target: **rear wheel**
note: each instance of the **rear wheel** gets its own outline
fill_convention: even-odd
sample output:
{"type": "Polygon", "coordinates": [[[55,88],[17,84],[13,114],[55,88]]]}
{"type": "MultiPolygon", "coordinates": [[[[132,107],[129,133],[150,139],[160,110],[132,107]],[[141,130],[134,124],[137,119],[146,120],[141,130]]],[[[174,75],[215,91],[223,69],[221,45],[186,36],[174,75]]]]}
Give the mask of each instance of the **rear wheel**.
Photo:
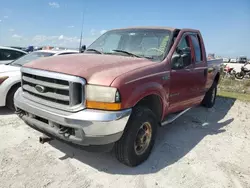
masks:
{"type": "Polygon", "coordinates": [[[239,72],[235,74],[235,77],[238,79],[243,79],[244,77],[244,75],[239,72]]]}
{"type": "Polygon", "coordinates": [[[217,82],[214,82],[211,87],[206,93],[204,98],[202,102],[202,105],[206,107],[207,108],[212,108],[214,106],[217,94],[217,82]]]}
{"type": "Polygon", "coordinates": [[[120,162],[128,166],[136,166],[140,164],[146,160],[149,156],[153,147],[156,135],[158,123],[156,118],[154,114],[151,110],[146,107],[139,106],[134,109],[125,129],[123,135],[119,141],[115,145],[114,149],[116,157],[120,162]]]}
{"type": "Polygon", "coordinates": [[[14,111],[15,110],[14,101],[14,95],[17,90],[20,86],[21,85],[15,85],[17,86],[13,86],[8,93],[6,100],[6,105],[9,109],[14,111]]]}

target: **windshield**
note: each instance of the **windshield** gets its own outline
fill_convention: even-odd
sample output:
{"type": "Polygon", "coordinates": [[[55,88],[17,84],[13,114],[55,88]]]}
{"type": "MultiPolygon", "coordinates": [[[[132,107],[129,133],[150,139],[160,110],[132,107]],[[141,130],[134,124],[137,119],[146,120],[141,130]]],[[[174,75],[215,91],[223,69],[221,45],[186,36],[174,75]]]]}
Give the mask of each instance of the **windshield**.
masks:
{"type": "Polygon", "coordinates": [[[124,30],[115,30],[109,31],[104,34],[91,44],[84,53],[94,53],[98,52],[104,54],[122,55],[138,57],[143,57],[151,59],[154,61],[161,61],[164,57],[166,48],[168,44],[169,40],[170,31],[161,29],[128,29],[124,30]]]}
{"type": "Polygon", "coordinates": [[[27,63],[42,57],[48,57],[54,55],[54,53],[44,52],[33,52],[31,53],[26,55],[12,62],[11,65],[16,65],[21,66],[27,63]]]}

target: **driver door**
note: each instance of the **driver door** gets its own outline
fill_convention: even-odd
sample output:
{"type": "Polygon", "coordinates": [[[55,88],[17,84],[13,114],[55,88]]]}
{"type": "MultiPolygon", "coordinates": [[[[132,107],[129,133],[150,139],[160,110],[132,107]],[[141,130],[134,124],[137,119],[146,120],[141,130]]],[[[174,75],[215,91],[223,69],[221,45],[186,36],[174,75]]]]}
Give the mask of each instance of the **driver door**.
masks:
{"type": "Polygon", "coordinates": [[[179,42],[179,43],[172,57],[171,64],[170,82],[169,97],[169,113],[172,113],[180,111],[185,109],[190,106],[194,97],[195,97],[194,92],[195,83],[194,76],[194,60],[194,53],[190,36],[188,34],[184,34],[179,42]]]}

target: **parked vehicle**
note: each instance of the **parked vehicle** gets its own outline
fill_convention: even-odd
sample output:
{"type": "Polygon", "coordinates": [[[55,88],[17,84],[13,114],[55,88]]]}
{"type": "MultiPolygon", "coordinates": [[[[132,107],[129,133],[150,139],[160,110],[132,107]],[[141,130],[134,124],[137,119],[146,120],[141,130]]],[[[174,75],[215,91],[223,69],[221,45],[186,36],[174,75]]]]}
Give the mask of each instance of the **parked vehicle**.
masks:
{"type": "Polygon", "coordinates": [[[230,61],[230,63],[237,63],[237,59],[235,58],[231,58],[230,61]]]}
{"type": "Polygon", "coordinates": [[[27,63],[43,57],[56,56],[60,55],[77,53],[77,51],[53,51],[49,50],[51,51],[38,51],[30,53],[8,64],[4,65],[0,65],[0,106],[6,106],[11,109],[14,110],[13,98],[14,94],[21,84],[21,76],[20,67],[27,63]]]}
{"type": "Polygon", "coordinates": [[[224,76],[235,76],[236,74],[236,72],[233,67],[231,67],[227,65],[224,67],[224,76]]]}
{"type": "Polygon", "coordinates": [[[24,50],[29,53],[34,51],[34,46],[29,46],[24,50]]]}
{"type": "Polygon", "coordinates": [[[223,63],[227,63],[231,60],[229,58],[223,58],[223,63]]]}
{"type": "Polygon", "coordinates": [[[244,65],[245,65],[245,66],[245,68],[250,69],[250,64],[246,65],[247,61],[247,57],[245,56],[240,56],[239,58],[235,59],[231,59],[230,62],[226,63],[228,62],[223,62],[223,64],[227,66],[229,68],[235,70],[233,71],[234,75],[236,73],[240,73],[241,71],[242,65],[244,65]]]}
{"type": "Polygon", "coordinates": [[[250,77],[250,69],[249,69],[245,66],[249,64],[247,63],[245,63],[244,66],[241,67],[241,71],[235,74],[235,77],[238,79],[242,79],[247,76],[250,77]]]}
{"type": "Polygon", "coordinates": [[[237,61],[238,63],[242,64],[246,64],[247,62],[247,57],[246,56],[242,56],[238,58],[237,61]]]}
{"type": "Polygon", "coordinates": [[[13,48],[0,46],[0,64],[4,64],[9,63],[14,60],[18,59],[19,57],[23,57],[22,56],[27,54],[27,52],[17,49],[13,48]]]}
{"type": "Polygon", "coordinates": [[[140,164],[148,158],[153,147],[157,134],[157,128],[172,122],[191,108],[201,104],[208,108],[212,108],[216,100],[217,86],[220,76],[219,69],[222,59],[207,61],[204,43],[200,31],[191,29],[138,27],[107,31],[90,45],[81,55],[55,57],[41,60],[26,64],[21,70],[22,74],[22,87],[15,94],[16,113],[29,125],[46,135],[40,138],[41,144],[55,138],[73,144],[87,148],[93,148],[104,151],[114,148],[117,159],[128,166],[135,166],[140,164]]]}
{"type": "Polygon", "coordinates": [[[216,59],[215,56],[215,54],[213,53],[209,54],[208,53],[208,58],[207,59],[209,60],[216,59]]]}
{"type": "Polygon", "coordinates": [[[13,46],[8,46],[11,48],[18,49],[24,51],[25,51],[26,48],[25,47],[13,46]]]}

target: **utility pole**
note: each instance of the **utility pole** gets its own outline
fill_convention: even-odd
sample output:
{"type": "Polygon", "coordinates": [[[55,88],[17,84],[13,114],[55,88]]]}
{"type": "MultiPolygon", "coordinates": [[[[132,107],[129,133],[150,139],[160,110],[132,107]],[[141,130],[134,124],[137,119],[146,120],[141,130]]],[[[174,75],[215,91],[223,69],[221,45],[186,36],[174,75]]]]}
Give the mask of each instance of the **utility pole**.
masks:
{"type": "Polygon", "coordinates": [[[1,34],[2,24],[1,26],[2,20],[0,18],[0,45],[1,43],[1,38],[2,32],[1,34]]]}
{"type": "Polygon", "coordinates": [[[83,32],[84,18],[84,11],[82,14],[82,23],[81,28],[80,41],[79,48],[79,52],[81,52],[82,44],[82,38],[83,32]]]}

